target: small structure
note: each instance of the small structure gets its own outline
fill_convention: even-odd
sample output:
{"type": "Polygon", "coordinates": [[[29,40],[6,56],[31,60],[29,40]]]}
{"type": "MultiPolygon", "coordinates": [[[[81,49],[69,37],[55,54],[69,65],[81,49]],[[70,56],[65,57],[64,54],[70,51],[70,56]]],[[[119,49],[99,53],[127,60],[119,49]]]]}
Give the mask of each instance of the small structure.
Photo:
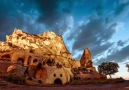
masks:
{"type": "Polygon", "coordinates": [[[87,47],[84,51],[82,56],[80,60],[81,67],[78,67],[78,69],[74,69],[74,75],[75,73],[74,78],[74,80],[86,80],[101,79],[106,79],[106,75],[101,74],[96,71],[95,67],[93,67],[91,54],[88,48],[87,47]]]}
{"type": "Polygon", "coordinates": [[[59,85],[65,84],[69,82],[71,82],[69,81],[73,78],[73,74],[69,68],[65,68],[65,67],[58,68],[54,66],[52,67],[47,67],[47,71],[49,71],[47,73],[48,75],[46,79],[46,83],[49,84],[61,84],[59,85]]]}

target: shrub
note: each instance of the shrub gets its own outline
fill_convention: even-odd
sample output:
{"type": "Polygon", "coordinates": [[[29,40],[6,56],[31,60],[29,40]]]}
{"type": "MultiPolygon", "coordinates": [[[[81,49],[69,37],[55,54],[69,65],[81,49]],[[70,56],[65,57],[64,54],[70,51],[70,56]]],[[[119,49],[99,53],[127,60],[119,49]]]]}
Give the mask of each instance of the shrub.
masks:
{"type": "Polygon", "coordinates": [[[14,84],[24,84],[25,83],[25,79],[17,76],[13,74],[11,74],[7,77],[7,81],[8,81],[14,84]]]}
{"type": "Polygon", "coordinates": [[[122,78],[116,78],[114,79],[100,79],[86,80],[74,80],[69,84],[74,85],[83,85],[96,84],[112,84],[123,83],[124,81],[124,79],[122,78]]]}

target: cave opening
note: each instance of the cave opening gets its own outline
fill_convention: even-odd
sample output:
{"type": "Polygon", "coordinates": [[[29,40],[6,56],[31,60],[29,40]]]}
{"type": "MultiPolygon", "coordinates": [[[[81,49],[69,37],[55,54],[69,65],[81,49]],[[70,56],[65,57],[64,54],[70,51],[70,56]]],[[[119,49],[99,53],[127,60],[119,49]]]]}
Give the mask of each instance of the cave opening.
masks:
{"type": "Polygon", "coordinates": [[[23,64],[24,63],[24,59],[22,58],[18,58],[18,60],[17,61],[22,63],[23,64]]]}
{"type": "Polygon", "coordinates": [[[55,78],[54,84],[58,85],[62,85],[62,81],[58,78],[56,80],[55,78]]]}

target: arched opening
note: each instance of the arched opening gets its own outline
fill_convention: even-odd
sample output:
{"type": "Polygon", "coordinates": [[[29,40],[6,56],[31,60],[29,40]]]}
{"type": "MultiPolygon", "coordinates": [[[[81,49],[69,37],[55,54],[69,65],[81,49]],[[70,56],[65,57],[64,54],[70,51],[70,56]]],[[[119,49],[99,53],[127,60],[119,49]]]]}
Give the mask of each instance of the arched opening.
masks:
{"type": "Polygon", "coordinates": [[[34,58],[33,63],[35,63],[39,60],[35,59],[34,58]]]}
{"type": "Polygon", "coordinates": [[[39,63],[37,66],[37,70],[42,69],[42,63],[39,63]]]}
{"type": "Polygon", "coordinates": [[[10,58],[10,55],[8,54],[6,54],[1,57],[3,58],[10,58]]]}
{"type": "Polygon", "coordinates": [[[87,80],[91,80],[91,78],[87,78],[87,80]]]}
{"type": "Polygon", "coordinates": [[[62,85],[62,81],[58,78],[56,80],[55,78],[54,84],[58,85],[62,85]]]}
{"type": "Polygon", "coordinates": [[[62,77],[62,74],[60,74],[60,77],[62,77]]]}
{"type": "Polygon", "coordinates": [[[47,65],[51,66],[52,64],[52,62],[49,58],[46,63],[47,63],[47,65]]]}
{"type": "Polygon", "coordinates": [[[74,77],[74,80],[77,80],[77,77],[74,77]]]}
{"type": "Polygon", "coordinates": [[[22,63],[23,64],[24,63],[24,59],[22,58],[18,58],[18,60],[17,61],[22,63]]]}
{"type": "Polygon", "coordinates": [[[56,74],[54,74],[54,77],[56,77],[56,74]]]}
{"type": "Polygon", "coordinates": [[[30,49],[30,53],[34,53],[34,50],[30,49]]]}

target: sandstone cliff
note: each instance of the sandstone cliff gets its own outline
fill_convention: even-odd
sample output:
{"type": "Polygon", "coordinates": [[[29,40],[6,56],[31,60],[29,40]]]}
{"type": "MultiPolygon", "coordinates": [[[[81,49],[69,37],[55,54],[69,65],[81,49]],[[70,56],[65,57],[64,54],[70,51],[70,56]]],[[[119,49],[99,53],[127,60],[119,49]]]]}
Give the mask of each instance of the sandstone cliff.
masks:
{"type": "MultiPolygon", "coordinates": [[[[12,35],[7,35],[6,37],[6,41],[4,42],[0,42],[0,65],[2,65],[1,70],[0,68],[0,73],[4,73],[4,74],[17,76],[21,78],[25,78],[26,80],[27,83],[31,84],[34,82],[32,81],[37,82],[35,79],[37,79],[38,80],[40,75],[42,71],[43,70],[47,70],[46,76],[42,76],[41,79],[45,84],[45,80],[48,75],[54,71],[48,70],[47,69],[50,67],[53,68],[53,67],[60,68],[65,68],[60,70],[64,70],[66,68],[70,68],[66,71],[71,70],[71,68],[75,65],[72,65],[76,62],[73,58],[72,55],[67,49],[64,43],[62,36],[58,35],[53,32],[46,32],[43,34],[39,34],[35,35],[33,34],[29,34],[20,30],[15,29],[12,35]],[[44,69],[41,68],[44,67],[44,69]],[[21,73],[20,75],[18,74],[21,73]],[[20,68],[17,68],[18,67],[20,68]],[[24,76],[25,74],[25,77],[24,76]],[[31,77],[33,78],[30,78],[31,77]]],[[[69,81],[70,80],[65,80],[65,83],[69,81]]],[[[68,78],[70,74],[71,75],[70,73],[68,76],[68,78]]]]}
{"type": "Polygon", "coordinates": [[[16,48],[31,50],[29,51],[33,53],[44,54],[49,54],[62,55],[66,56],[63,54],[67,54],[70,57],[72,58],[70,54],[65,46],[65,45],[61,36],[59,35],[57,35],[53,32],[46,32],[43,34],[36,34],[38,35],[30,34],[26,33],[20,30],[15,29],[13,33],[11,34],[13,35],[6,36],[6,43],[3,43],[3,45],[8,46],[8,48],[6,47],[2,49],[5,50],[11,49],[11,47],[18,47],[16,48]]]}
{"type": "Polygon", "coordinates": [[[18,57],[17,59],[16,56],[20,56],[20,57],[25,59],[25,60],[24,64],[26,65],[28,61],[27,60],[29,56],[33,57],[37,57],[40,60],[44,59],[45,62],[47,62],[46,58],[57,60],[54,62],[60,62],[64,64],[66,64],[66,66],[69,66],[70,62],[68,61],[75,60],[72,57],[71,52],[70,54],[66,47],[64,43],[63,38],[59,35],[57,35],[53,32],[46,32],[43,34],[39,34],[35,35],[33,34],[29,34],[20,30],[15,29],[12,35],[6,36],[6,42],[0,42],[0,52],[3,52],[0,55],[0,57],[9,58],[9,56],[12,61],[17,61],[18,57]],[[4,52],[6,53],[3,53],[4,52]]]}
{"type": "Polygon", "coordinates": [[[33,34],[29,34],[20,30],[15,29],[12,35],[7,35],[6,37],[6,41],[4,42],[0,42],[0,75],[4,73],[5,76],[6,74],[8,78],[10,76],[8,75],[13,75],[13,77],[20,77],[24,82],[24,78],[27,84],[32,85],[47,84],[45,83],[53,84],[59,82],[56,80],[60,79],[62,83],[63,84],[67,83],[71,80],[70,79],[74,77],[73,73],[74,74],[76,75],[76,73],[81,72],[85,74],[85,73],[96,72],[95,66],[94,68],[92,64],[91,54],[87,47],[86,49],[85,49],[80,61],[75,60],[72,56],[72,55],[67,49],[64,43],[62,36],[58,35],[53,32],[46,32],[43,34],[39,34],[35,35],[33,34]]]}

